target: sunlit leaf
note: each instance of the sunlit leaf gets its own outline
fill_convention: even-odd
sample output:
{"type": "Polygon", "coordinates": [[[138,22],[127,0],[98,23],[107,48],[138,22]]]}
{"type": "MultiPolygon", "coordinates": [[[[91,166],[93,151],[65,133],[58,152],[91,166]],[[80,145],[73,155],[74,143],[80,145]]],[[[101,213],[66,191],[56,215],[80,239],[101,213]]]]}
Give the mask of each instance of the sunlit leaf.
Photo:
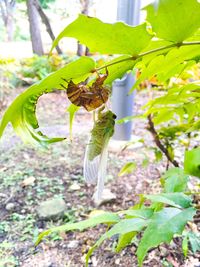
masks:
{"type": "Polygon", "coordinates": [[[134,218],[132,219],[126,219],[122,220],[116,224],[108,231],[101,236],[99,240],[95,243],[93,247],[91,247],[86,256],[86,266],[88,266],[88,262],[90,257],[94,250],[102,244],[104,240],[105,240],[117,234],[125,234],[131,232],[137,232],[142,230],[148,223],[148,221],[138,218],[134,218]]]}
{"type": "Polygon", "coordinates": [[[174,192],[176,193],[165,193],[150,195],[144,195],[145,198],[150,200],[153,202],[158,202],[170,205],[171,206],[182,208],[187,208],[191,206],[192,201],[190,197],[182,193],[176,192],[178,193],[174,192]]]}
{"type": "Polygon", "coordinates": [[[189,176],[186,174],[185,174],[183,169],[179,168],[171,168],[162,176],[161,181],[162,185],[164,188],[164,192],[168,193],[179,192],[183,192],[186,190],[188,179],[189,181],[189,176]]]}
{"type": "Polygon", "coordinates": [[[123,166],[118,175],[121,176],[132,173],[136,168],[137,166],[138,165],[134,162],[129,162],[123,166]]]}
{"type": "Polygon", "coordinates": [[[146,24],[142,24],[135,27],[129,26],[121,22],[118,22],[114,24],[103,23],[103,22],[96,18],[89,17],[84,15],[80,15],[77,19],[66,27],[59,35],[54,42],[52,48],[53,49],[63,37],[72,37],[77,39],[83,44],[87,45],[90,49],[91,52],[99,52],[103,54],[128,54],[134,56],[147,46],[152,36],[147,32],[146,28],[146,24]]]}
{"type": "Polygon", "coordinates": [[[89,76],[90,72],[94,69],[94,62],[91,58],[83,57],[78,60],[69,64],[55,72],[51,74],[44,79],[30,87],[24,92],[16,98],[6,111],[2,119],[0,126],[0,136],[2,135],[5,128],[10,121],[14,129],[17,134],[21,137],[24,142],[29,143],[35,145],[46,145],[46,144],[58,141],[63,140],[63,138],[49,138],[45,136],[39,131],[35,130],[39,127],[37,120],[35,112],[37,101],[40,96],[53,90],[54,89],[58,89],[63,90],[60,84],[63,82],[63,78],[68,80],[73,79],[78,82],[85,80],[89,76]]]}
{"type": "Polygon", "coordinates": [[[184,170],[186,173],[200,178],[200,148],[196,148],[185,152],[184,165],[184,170]]]}
{"type": "Polygon", "coordinates": [[[156,33],[157,37],[170,41],[178,43],[183,41],[192,35],[200,26],[200,19],[199,21],[200,13],[200,3],[196,0],[161,0],[157,2],[159,3],[156,10],[153,4],[151,4],[146,7],[147,13],[147,19],[151,24],[154,32],[156,33]]]}
{"type": "Polygon", "coordinates": [[[148,225],[139,244],[138,248],[136,253],[138,258],[139,266],[142,266],[142,263],[145,257],[148,250],[159,245],[160,244],[164,242],[169,243],[172,239],[175,234],[181,234],[184,228],[186,223],[191,220],[195,214],[195,210],[194,208],[190,208],[182,210],[175,208],[164,208],[164,209],[158,212],[154,213],[150,223],[148,225]]]}
{"type": "Polygon", "coordinates": [[[82,221],[74,223],[68,223],[64,225],[56,227],[54,227],[41,233],[38,237],[37,241],[35,243],[36,246],[40,243],[43,238],[48,235],[55,232],[61,232],[72,231],[77,230],[82,231],[85,229],[96,226],[97,225],[103,223],[107,224],[111,223],[115,223],[119,221],[120,219],[120,218],[117,214],[109,212],[104,212],[98,215],[92,216],[89,219],[82,221]]]}
{"type": "Polygon", "coordinates": [[[138,233],[136,232],[131,232],[124,234],[120,235],[117,245],[115,249],[115,252],[119,253],[122,249],[126,247],[130,244],[132,240],[135,236],[138,233]]]}

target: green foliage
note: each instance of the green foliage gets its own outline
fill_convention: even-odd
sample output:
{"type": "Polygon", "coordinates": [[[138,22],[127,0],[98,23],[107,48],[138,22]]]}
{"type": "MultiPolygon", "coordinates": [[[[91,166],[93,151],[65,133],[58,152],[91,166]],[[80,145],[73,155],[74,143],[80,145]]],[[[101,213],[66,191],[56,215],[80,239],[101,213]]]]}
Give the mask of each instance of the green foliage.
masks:
{"type": "Polygon", "coordinates": [[[189,242],[191,246],[192,251],[194,254],[198,251],[200,251],[200,237],[199,233],[195,233],[191,231],[190,232],[186,232],[185,237],[186,235],[187,239],[189,242]]]}
{"type": "Polygon", "coordinates": [[[73,58],[69,59],[67,56],[53,55],[52,57],[44,56],[39,56],[35,55],[32,57],[19,60],[19,62],[16,61],[14,65],[13,63],[13,68],[10,72],[10,82],[14,87],[31,85],[34,83],[43,79],[48,75],[53,72],[59,69],[72,60],[73,60],[73,58]]]}
{"type": "MultiPolygon", "coordinates": [[[[56,0],[39,0],[40,3],[43,8],[48,8],[48,4],[53,2],[56,0]]],[[[17,0],[15,1],[20,3],[22,2],[25,2],[27,0],[17,0]]]]}
{"type": "Polygon", "coordinates": [[[136,168],[137,166],[135,162],[129,162],[123,166],[120,171],[118,175],[121,176],[132,173],[136,168]]]}
{"type": "Polygon", "coordinates": [[[187,186],[187,182],[189,181],[189,176],[186,174],[184,172],[181,168],[172,168],[169,170],[162,176],[161,181],[162,185],[164,188],[164,192],[168,193],[171,192],[183,192],[185,191],[187,186]]]}
{"type": "Polygon", "coordinates": [[[200,236],[198,232],[197,233],[192,231],[184,231],[182,235],[183,236],[182,245],[182,250],[185,257],[187,257],[190,247],[191,249],[191,250],[194,254],[198,251],[200,251],[200,236]]]}
{"type": "Polygon", "coordinates": [[[22,95],[18,96],[15,100],[10,106],[5,113],[0,126],[0,136],[2,135],[5,128],[10,121],[17,134],[22,138],[24,142],[30,143],[36,145],[40,145],[44,146],[49,143],[55,142],[65,139],[63,138],[49,138],[43,135],[40,131],[35,131],[39,127],[35,113],[36,104],[38,99],[42,94],[47,93],[51,91],[55,88],[62,90],[64,89],[60,86],[63,78],[68,79],[73,79],[78,82],[88,77],[89,73],[94,67],[94,62],[91,58],[82,57],[77,61],[70,63],[64,67],[53,73],[38,83],[33,85],[25,91],[22,95]]]}
{"type": "Polygon", "coordinates": [[[184,167],[185,172],[189,174],[200,178],[200,148],[196,148],[185,152],[184,167]]]}
{"type": "Polygon", "coordinates": [[[135,56],[145,48],[148,44],[152,36],[147,32],[146,27],[146,23],[135,27],[132,27],[120,22],[113,24],[104,23],[99,20],[100,19],[88,17],[83,15],[79,15],[79,17],[62,31],[53,43],[52,50],[63,37],[72,37],[77,39],[83,44],[87,45],[91,52],[99,52],[103,54],[125,54],[135,56]],[[129,45],[133,43],[135,45],[129,45]]]}
{"type": "MultiPolygon", "coordinates": [[[[122,23],[108,24],[102,22],[98,19],[82,15],[64,29],[53,43],[52,50],[63,37],[72,37],[89,47],[91,52],[99,52],[105,54],[114,54],[118,55],[104,65],[95,68],[95,62],[91,58],[83,57],[54,72],[16,98],[4,115],[0,127],[0,137],[7,124],[11,122],[15,131],[19,134],[24,141],[35,144],[45,145],[52,142],[62,140],[62,138],[50,139],[37,130],[39,126],[35,114],[35,108],[38,99],[42,94],[47,93],[54,89],[66,90],[70,81],[81,90],[71,97],[78,98],[82,92],[85,97],[98,97],[94,92],[83,92],[84,83],[88,77],[90,83],[94,78],[94,74],[108,73],[103,81],[104,85],[111,84],[114,79],[122,77],[126,72],[131,71],[135,66],[141,73],[132,91],[145,79],[154,77],[165,91],[158,97],[150,101],[145,107],[145,112],[143,116],[148,118],[149,128],[158,147],[176,167],[174,161],[176,154],[175,148],[179,142],[185,150],[184,169],[174,168],[167,171],[161,179],[163,190],[160,194],[141,195],[140,203],[128,210],[117,213],[104,213],[81,222],[67,224],[63,226],[52,228],[40,234],[36,243],[37,245],[43,237],[51,233],[65,231],[83,230],[101,223],[109,224],[110,228],[100,238],[89,251],[86,257],[86,265],[88,265],[89,258],[94,250],[102,244],[106,239],[118,234],[119,238],[116,251],[120,250],[132,242],[134,237],[141,237],[137,251],[138,262],[140,266],[149,250],[165,242],[169,243],[176,234],[181,235],[187,222],[193,219],[196,211],[193,206],[191,198],[184,194],[189,178],[188,174],[200,177],[199,148],[194,149],[200,127],[200,86],[199,81],[191,82],[187,80],[178,85],[172,77],[180,79],[182,74],[193,66],[199,61],[200,53],[200,37],[199,33],[200,21],[200,3],[196,0],[159,0],[156,5],[146,6],[148,27],[144,24],[134,27],[129,26],[122,23]],[[63,79],[67,83],[66,88],[62,87],[63,79]]],[[[92,145],[96,148],[105,135],[112,137],[114,125],[109,114],[107,121],[103,121],[103,126],[97,123],[93,133],[92,145]],[[101,136],[97,135],[101,131],[101,136]]],[[[185,257],[188,251],[189,240],[193,251],[199,250],[199,242],[191,235],[187,235],[183,242],[183,250],[185,257]]],[[[135,166],[132,161],[121,170],[120,175],[129,173],[135,166]]],[[[72,123],[77,107],[71,106],[67,109],[70,113],[70,132],[72,128],[72,123]]],[[[100,154],[99,149],[97,154],[90,153],[91,159],[100,154]]],[[[124,119],[120,122],[128,121],[134,117],[124,119]]],[[[161,154],[157,153],[157,159],[161,154]]]]}
{"type": "MultiPolygon", "coordinates": [[[[160,81],[165,81],[173,75],[179,75],[186,68],[196,62],[191,59],[199,57],[199,35],[195,33],[195,29],[198,32],[199,25],[198,18],[200,14],[199,3],[194,0],[192,2],[180,0],[176,2],[169,0],[161,0],[156,10],[151,5],[147,7],[147,18],[156,36],[164,39],[152,39],[151,29],[147,30],[146,24],[133,27],[121,23],[110,24],[104,23],[97,19],[81,15],[73,22],[64,29],[56,39],[52,47],[52,50],[63,37],[73,37],[89,47],[91,51],[112,54],[121,54],[122,56],[114,58],[104,66],[95,69],[94,63],[90,69],[87,68],[87,64],[82,64],[82,61],[78,61],[74,65],[74,71],[79,77],[79,82],[83,81],[95,71],[104,72],[106,67],[109,75],[103,84],[111,84],[114,79],[122,77],[126,72],[132,70],[134,66],[140,69],[142,73],[137,84],[143,80],[156,74],[160,81]],[[85,74],[81,78],[82,72],[78,73],[80,67],[85,74]],[[181,18],[184,14],[186,17],[186,22],[181,18]],[[189,26],[188,21],[192,22],[193,27],[189,26]],[[164,12],[167,10],[174,10],[169,13],[164,12]],[[164,24],[167,29],[161,30],[164,24]],[[194,14],[187,11],[193,10],[194,14]],[[165,36],[163,32],[169,33],[165,36]],[[162,25],[159,20],[163,21],[162,25]],[[193,38],[196,42],[192,42],[193,38]],[[169,21],[169,23],[164,22],[169,21]]],[[[148,109],[146,116],[151,113],[155,124],[159,125],[173,120],[177,123],[172,127],[179,127],[180,132],[186,134],[189,127],[193,131],[194,124],[193,119],[196,119],[195,129],[199,128],[198,117],[198,109],[193,108],[198,104],[198,93],[193,91],[200,89],[198,84],[192,84],[184,86],[175,86],[170,89],[168,94],[153,101],[148,104],[148,109]],[[179,101],[175,103],[178,95],[179,101]]],[[[54,82],[50,89],[50,84],[43,88],[43,81],[36,86],[39,93],[32,105],[29,103],[30,109],[34,110],[37,99],[42,93],[51,91],[53,87],[58,88],[62,78],[69,79],[74,79],[72,72],[67,73],[67,68],[64,76],[60,71],[56,72],[58,83],[54,82]]],[[[168,131],[162,126],[158,132],[167,144],[167,149],[173,158],[173,143],[165,138],[162,134],[168,131]]],[[[18,97],[18,101],[22,103],[17,108],[19,114],[21,114],[21,105],[25,105],[27,98],[23,95],[18,97]]],[[[16,119],[16,108],[9,108],[10,115],[13,114],[12,125],[16,119]]],[[[23,139],[30,142],[30,133],[28,138],[24,138],[23,132],[19,131],[19,127],[14,126],[15,130],[21,135],[23,139]]],[[[177,136],[176,128],[171,128],[172,135],[169,137],[177,136]]],[[[33,138],[40,141],[41,137],[37,135],[37,138],[34,131],[33,138]]],[[[38,76],[43,77],[44,73],[41,67],[38,76]]],[[[48,80],[55,77],[55,73],[49,75],[48,80]]],[[[7,123],[8,119],[4,117],[2,124],[7,123]]],[[[26,123],[26,119],[21,121],[21,125],[26,123]]],[[[24,127],[28,134],[27,128],[28,127],[24,127]]],[[[31,113],[30,117],[35,117],[31,113]]],[[[4,125],[0,127],[3,129],[4,125]]]]}
{"type": "Polygon", "coordinates": [[[137,254],[139,265],[142,266],[142,263],[145,256],[147,252],[150,248],[155,247],[164,242],[169,243],[172,239],[175,233],[176,234],[181,234],[184,228],[187,221],[192,220],[192,219],[195,214],[195,209],[193,208],[188,208],[184,210],[181,210],[177,208],[165,208],[159,212],[155,212],[153,216],[152,215],[151,220],[146,229],[144,232],[143,236],[137,250],[137,254]]]}
{"type": "Polygon", "coordinates": [[[72,130],[74,118],[76,113],[79,109],[80,107],[77,106],[73,104],[71,104],[67,109],[67,110],[69,113],[69,118],[70,116],[69,121],[70,128],[69,126],[70,134],[70,139],[72,139],[72,130]]]}
{"type": "Polygon", "coordinates": [[[102,223],[106,224],[117,223],[119,220],[120,219],[118,215],[113,213],[107,212],[102,212],[101,214],[93,216],[87,220],[75,223],[71,223],[61,226],[52,228],[48,230],[43,232],[39,235],[35,245],[38,245],[44,237],[45,236],[49,235],[51,233],[56,232],[60,232],[76,230],[82,231],[88,228],[93,227],[97,225],[102,223]]]}
{"type": "MultiPolygon", "coordinates": [[[[88,266],[89,259],[94,250],[100,246],[105,240],[115,235],[119,235],[118,243],[115,250],[118,252],[133,241],[131,240],[140,233],[143,234],[136,253],[138,258],[139,265],[142,266],[142,263],[149,249],[156,247],[164,242],[169,243],[173,238],[175,234],[181,234],[187,222],[191,221],[196,212],[195,208],[193,207],[191,198],[183,193],[174,192],[172,187],[172,191],[168,193],[163,193],[155,195],[143,195],[139,204],[132,207],[129,210],[121,211],[117,213],[103,213],[94,217],[92,217],[84,221],[76,223],[70,223],[60,227],[54,227],[40,234],[36,243],[37,244],[42,240],[44,236],[48,235],[53,232],[81,230],[91,227],[93,227],[101,223],[109,223],[110,229],[102,235],[98,241],[91,247],[86,256],[86,266],[88,266]],[[151,205],[144,204],[145,200],[151,200],[151,205]],[[117,215],[121,213],[121,217],[117,215]]],[[[171,178],[174,174],[173,171],[168,171],[166,180],[171,178]]],[[[185,182],[183,179],[182,181],[183,185],[185,182]]]]}
{"type": "Polygon", "coordinates": [[[146,7],[147,13],[147,19],[150,23],[154,32],[156,33],[157,37],[170,41],[177,43],[179,43],[183,41],[192,35],[200,26],[199,16],[200,14],[200,4],[195,0],[184,0],[186,1],[178,0],[174,1],[168,0],[159,0],[157,8],[152,4],[146,7]]]}
{"type": "Polygon", "coordinates": [[[43,8],[48,8],[48,4],[53,2],[56,0],[39,0],[40,3],[43,8]]]}
{"type": "Polygon", "coordinates": [[[34,55],[32,58],[25,59],[20,61],[21,68],[19,71],[20,74],[25,78],[31,78],[37,80],[35,81],[40,80],[44,78],[49,74],[54,71],[55,71],[61,67],[63,63],[62,64],[63,59],[62,57],[53,55],[52,57],[34,55]]]}

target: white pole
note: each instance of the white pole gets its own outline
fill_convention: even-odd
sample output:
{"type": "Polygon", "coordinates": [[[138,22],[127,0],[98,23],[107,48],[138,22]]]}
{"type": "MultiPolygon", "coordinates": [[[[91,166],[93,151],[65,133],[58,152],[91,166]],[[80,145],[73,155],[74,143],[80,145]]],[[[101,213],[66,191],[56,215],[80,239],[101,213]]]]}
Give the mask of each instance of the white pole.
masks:
{"type": "MultiPolygon", "coordinates": [[[[113,112],[117,115],[117,119],[120,119],[124,117],[133,115],[134,93],[128,95],[129,92],[133,85],[135,81],[134,75],[130,73],[130,74],[124,76],[121,80],[117,79],[113,84],[112,93],[112,108],[113,112]]],[[[139,24],[140,12],[140,0],[118,0],[117,20],[122,21],[130,25],[135,25],[139,24]]],[[[115,133],[113,138],[117,140],[130,140],[132,132],[132,121],[122,124],[116,124],[115,129],[115,133]]]]}

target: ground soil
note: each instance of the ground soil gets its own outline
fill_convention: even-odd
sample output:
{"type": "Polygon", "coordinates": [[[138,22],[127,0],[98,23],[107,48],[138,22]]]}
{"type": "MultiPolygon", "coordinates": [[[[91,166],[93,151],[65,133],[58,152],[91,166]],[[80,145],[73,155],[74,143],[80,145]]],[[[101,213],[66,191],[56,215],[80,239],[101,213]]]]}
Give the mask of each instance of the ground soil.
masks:
{"type": "MultiPolygon", "coordinates": [[[[51,236],[34,249],[33,243],[38,233],[54,225],[60,225],[70,221],[75,221],[87,218],[90,212],[95,209],[101,209],[109,211],[117,211],[131,207],[137,202],[139,193],[155,193],[160,191],[159,179],[166,167],[166,160],[155,163],[153,152],[146,147],[153,145],[151,136],[145,128],[147,123],[137,119],[133,124],[133,135],[145,140],[142,146],[135,145],[131,148],[123,150],[115,143],[110,145],[108,164],[108,180],[105,186],[116,194],[116,200],[98,207],[93,203],[92,196],[95,190],[94,186],[85,184],[83,177],[82,168],[85,148],[88,141],[90,130],[92,126],[92,115],[81,109],[76,117],[73,129],[73,142],[65,141],[52,145],[46,150],[37,149],[23,144],[9,125],[1,141],[0,150],[0,234],[0,257],[6,261],[2,266],[41,267],[79,267],[84,266],[84,254],[105,229],[102,225],[84,232],[66,233],[51,236]],[[56,222],[39,220],[36,213],[37,206],[44,200],[57,196],[63,197],[67,204],[68,210],[63,219],[56,222]],[[119,177],[118,172],[124,164],[134,160],[137,164],[137,169],[131,174],[119,177]],[[70,190],[70,186],[74,183],[79,183],[80,190],[70,190]],[[73,248],[68,247],[69,241],[77,240],[77,245],[73,248]],[[31,176],[33,181],[24,187],[24,181],[31,176]],[[8,211],[5,206],[9,203],[14,203],[13,209],[8,211]],[[144,166],[144,160],[147,156],[150,162],[144,166]]],[[[69,120],[66,110],[68,104],[65,93],[52,93],[42,97],[39,101],[37,112],[42,131],[52,136],[64,136],[69,137],[69,120]]],[[[191,267],[200,266],[200,255],[189,252],[188,257],[184,258],[181,249],[180,239],[176,238],[170,245],[164,245],[151,251],[143,264],[147,267],[173,266],[191,267]]],[[[93,255],[90,262],[90,267],[115,267],[119,266],[128,267],[138,267],[135,253],[136,248],[133,244],[118,254],[113,253],[113,244],[117,241],[117,236],[110,240],[105,242],[93,255]]],[[[139,114],[142,106],[147,99],[145,92],[136,95],[134,110],[135,114],[139,114]]],[[[1,116],[5,108],[18,92],[12,92],[5,100],[4,107],[1,111],[1,116]]],[[[197,230],[200,225],[195,225],[197,230]]]]}

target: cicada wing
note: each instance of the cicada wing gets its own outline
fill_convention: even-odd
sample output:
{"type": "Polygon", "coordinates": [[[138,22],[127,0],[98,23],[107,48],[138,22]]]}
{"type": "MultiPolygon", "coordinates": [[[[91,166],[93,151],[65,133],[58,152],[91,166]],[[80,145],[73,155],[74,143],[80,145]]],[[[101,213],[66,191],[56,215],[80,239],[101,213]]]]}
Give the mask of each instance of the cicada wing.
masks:
{"type": "Polygon", "coordinates": [[[106,177],[107,169],[108,150],[108,142],[104,147],[100,156],[100,159],[98,171],[98,176],[97,187],[96,191],[94,195],[95,202],[97,202],[101,199],[104,188],[104,182],[106,177]]]}
{"type": "Polygon", "coordinates": [[[87,183],[96,184],[97,182],[98,176],[98,172],[99,166],[101,155],[97,156],[92,160],[89,160],[89,155],[88,157],[89,149],[90,144],[88,144],[86,148],[85,156],[84,159],[84,163],[83,172],[84,178],[87,183]]]}

